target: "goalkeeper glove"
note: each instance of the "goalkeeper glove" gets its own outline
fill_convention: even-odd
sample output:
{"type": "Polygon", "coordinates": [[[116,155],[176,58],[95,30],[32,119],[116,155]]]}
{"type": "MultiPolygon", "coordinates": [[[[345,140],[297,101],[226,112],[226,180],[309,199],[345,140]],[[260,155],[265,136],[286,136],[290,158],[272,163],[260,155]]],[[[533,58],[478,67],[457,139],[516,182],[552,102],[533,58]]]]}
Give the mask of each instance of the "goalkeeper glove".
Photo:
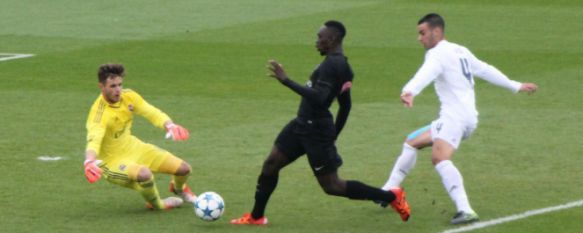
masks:
{"type": "Polygon", "coordinates": [[[89,183],[93,183],[100,179],[102,171],[98,166],[102,161],[100,160],[91,160],[87,159],[89,160],[85,160],[84,164],[85,170],[85,175],[89,183]]]}
{"type": "Polygon", "coordinates": [[[189,134],[188,130],[183,127],[179,125],[175,124],[171,123],[173,124],[168,124],[166,127],[167,131],[166,135],[166,139],[172,138],[175,141],[183,141],[188,139],[189,138],[189,134]]]}

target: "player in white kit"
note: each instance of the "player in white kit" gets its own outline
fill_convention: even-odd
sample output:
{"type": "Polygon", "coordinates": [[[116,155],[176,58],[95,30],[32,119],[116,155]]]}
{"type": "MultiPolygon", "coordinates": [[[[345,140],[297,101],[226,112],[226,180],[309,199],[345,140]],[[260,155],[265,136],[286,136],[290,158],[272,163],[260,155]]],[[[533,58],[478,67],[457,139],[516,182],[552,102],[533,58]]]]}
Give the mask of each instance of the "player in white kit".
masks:
{"type": "MultiPolygon", "coordinates": [[[[418,40],[426,48],[425,61],[413,78],[404,86],[400,98],[406,107],[412,107],[414,97],[433,81],[441,106],[438,119],[410,134],[403,145],[402,153],[398,158],[390,175],[383,189],[388,190],[394,187],[398,187],[415,164],[418,150],[427,147],[432,146],[432,162],[441,177],[443,184],[457,208],[457,212],[451,221],[452,224],[460,224],[473,222],[480,219],[471,207],[464,187],[462,175],[451,160],[453,154],[458,147],[461,140],[468,138],[477,127],[478,115],[475,104],[474,81],[474,75],[493,84],[510,90],[515,93],[520,92],[526,92],[531,93],[537,91],[537,85],[532,83],[522,83],[510,80],[496,68],[476,58],[467,48],[447,41],[444,37],[444,30],[445,24],[443,18],[437,14],[431,13],[420,19],[417,27],[419,35],[418,40]]],[[[387,203],[380,203],[384,207],[387,203]]]]}

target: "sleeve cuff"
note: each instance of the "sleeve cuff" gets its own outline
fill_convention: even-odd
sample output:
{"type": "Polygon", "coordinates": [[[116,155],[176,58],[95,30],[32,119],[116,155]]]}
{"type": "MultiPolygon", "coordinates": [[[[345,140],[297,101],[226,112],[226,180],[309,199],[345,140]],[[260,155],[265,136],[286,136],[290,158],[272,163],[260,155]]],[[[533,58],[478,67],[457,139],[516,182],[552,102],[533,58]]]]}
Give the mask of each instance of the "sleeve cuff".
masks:
{"type": "Polygon", "coordinates": [[[513,89],[511,89],[513,93],[517,93],[519,92],[522,85],[522,83],[515,81],[511,80],[511,88],[513,89]]]}

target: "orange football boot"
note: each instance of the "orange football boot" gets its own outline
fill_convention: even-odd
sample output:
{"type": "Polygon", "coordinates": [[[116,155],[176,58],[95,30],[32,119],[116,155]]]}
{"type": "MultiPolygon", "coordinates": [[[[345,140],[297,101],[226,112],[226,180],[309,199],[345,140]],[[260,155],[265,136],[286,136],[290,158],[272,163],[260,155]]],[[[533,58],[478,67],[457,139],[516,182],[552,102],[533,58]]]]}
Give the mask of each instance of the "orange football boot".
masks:
{"type": "Polygon", "coordinates": [[[393,209],[399,214],[403,222],[409,221],[408,220],[410,216],[410,208],[406,200],[405,193],[403,189],[399,187],[400,188],[393,188],[389,190],[394,193],[396,197],[395,200],[394,200],[390,203],[393,209]]]}
{"type": "Polygon", "coordinates": [[[254,219],[251,214],[252,213],[246,213],[240,218],[231,220],[230,222],[231,224],[242,225],[265,225],[268,223],[268,219],[264,216],[258,219],[254,219]]]}

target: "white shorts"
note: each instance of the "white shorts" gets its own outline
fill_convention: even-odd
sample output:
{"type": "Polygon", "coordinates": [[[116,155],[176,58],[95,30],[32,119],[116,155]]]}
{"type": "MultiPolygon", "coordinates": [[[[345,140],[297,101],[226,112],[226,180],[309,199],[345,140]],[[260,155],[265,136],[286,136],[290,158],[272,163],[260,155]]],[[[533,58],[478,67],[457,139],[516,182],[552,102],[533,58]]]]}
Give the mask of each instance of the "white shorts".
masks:
{"type": "Polygon", "coordinates": [[[431,136],[433,141],[438,138],[444,140],[450,144],[456,149],[458,148],[461,141],[469,138],[478,125],[476,124],[470,124],[457,121],[447,117],[441,117],[431,123],[431,136]]]}

